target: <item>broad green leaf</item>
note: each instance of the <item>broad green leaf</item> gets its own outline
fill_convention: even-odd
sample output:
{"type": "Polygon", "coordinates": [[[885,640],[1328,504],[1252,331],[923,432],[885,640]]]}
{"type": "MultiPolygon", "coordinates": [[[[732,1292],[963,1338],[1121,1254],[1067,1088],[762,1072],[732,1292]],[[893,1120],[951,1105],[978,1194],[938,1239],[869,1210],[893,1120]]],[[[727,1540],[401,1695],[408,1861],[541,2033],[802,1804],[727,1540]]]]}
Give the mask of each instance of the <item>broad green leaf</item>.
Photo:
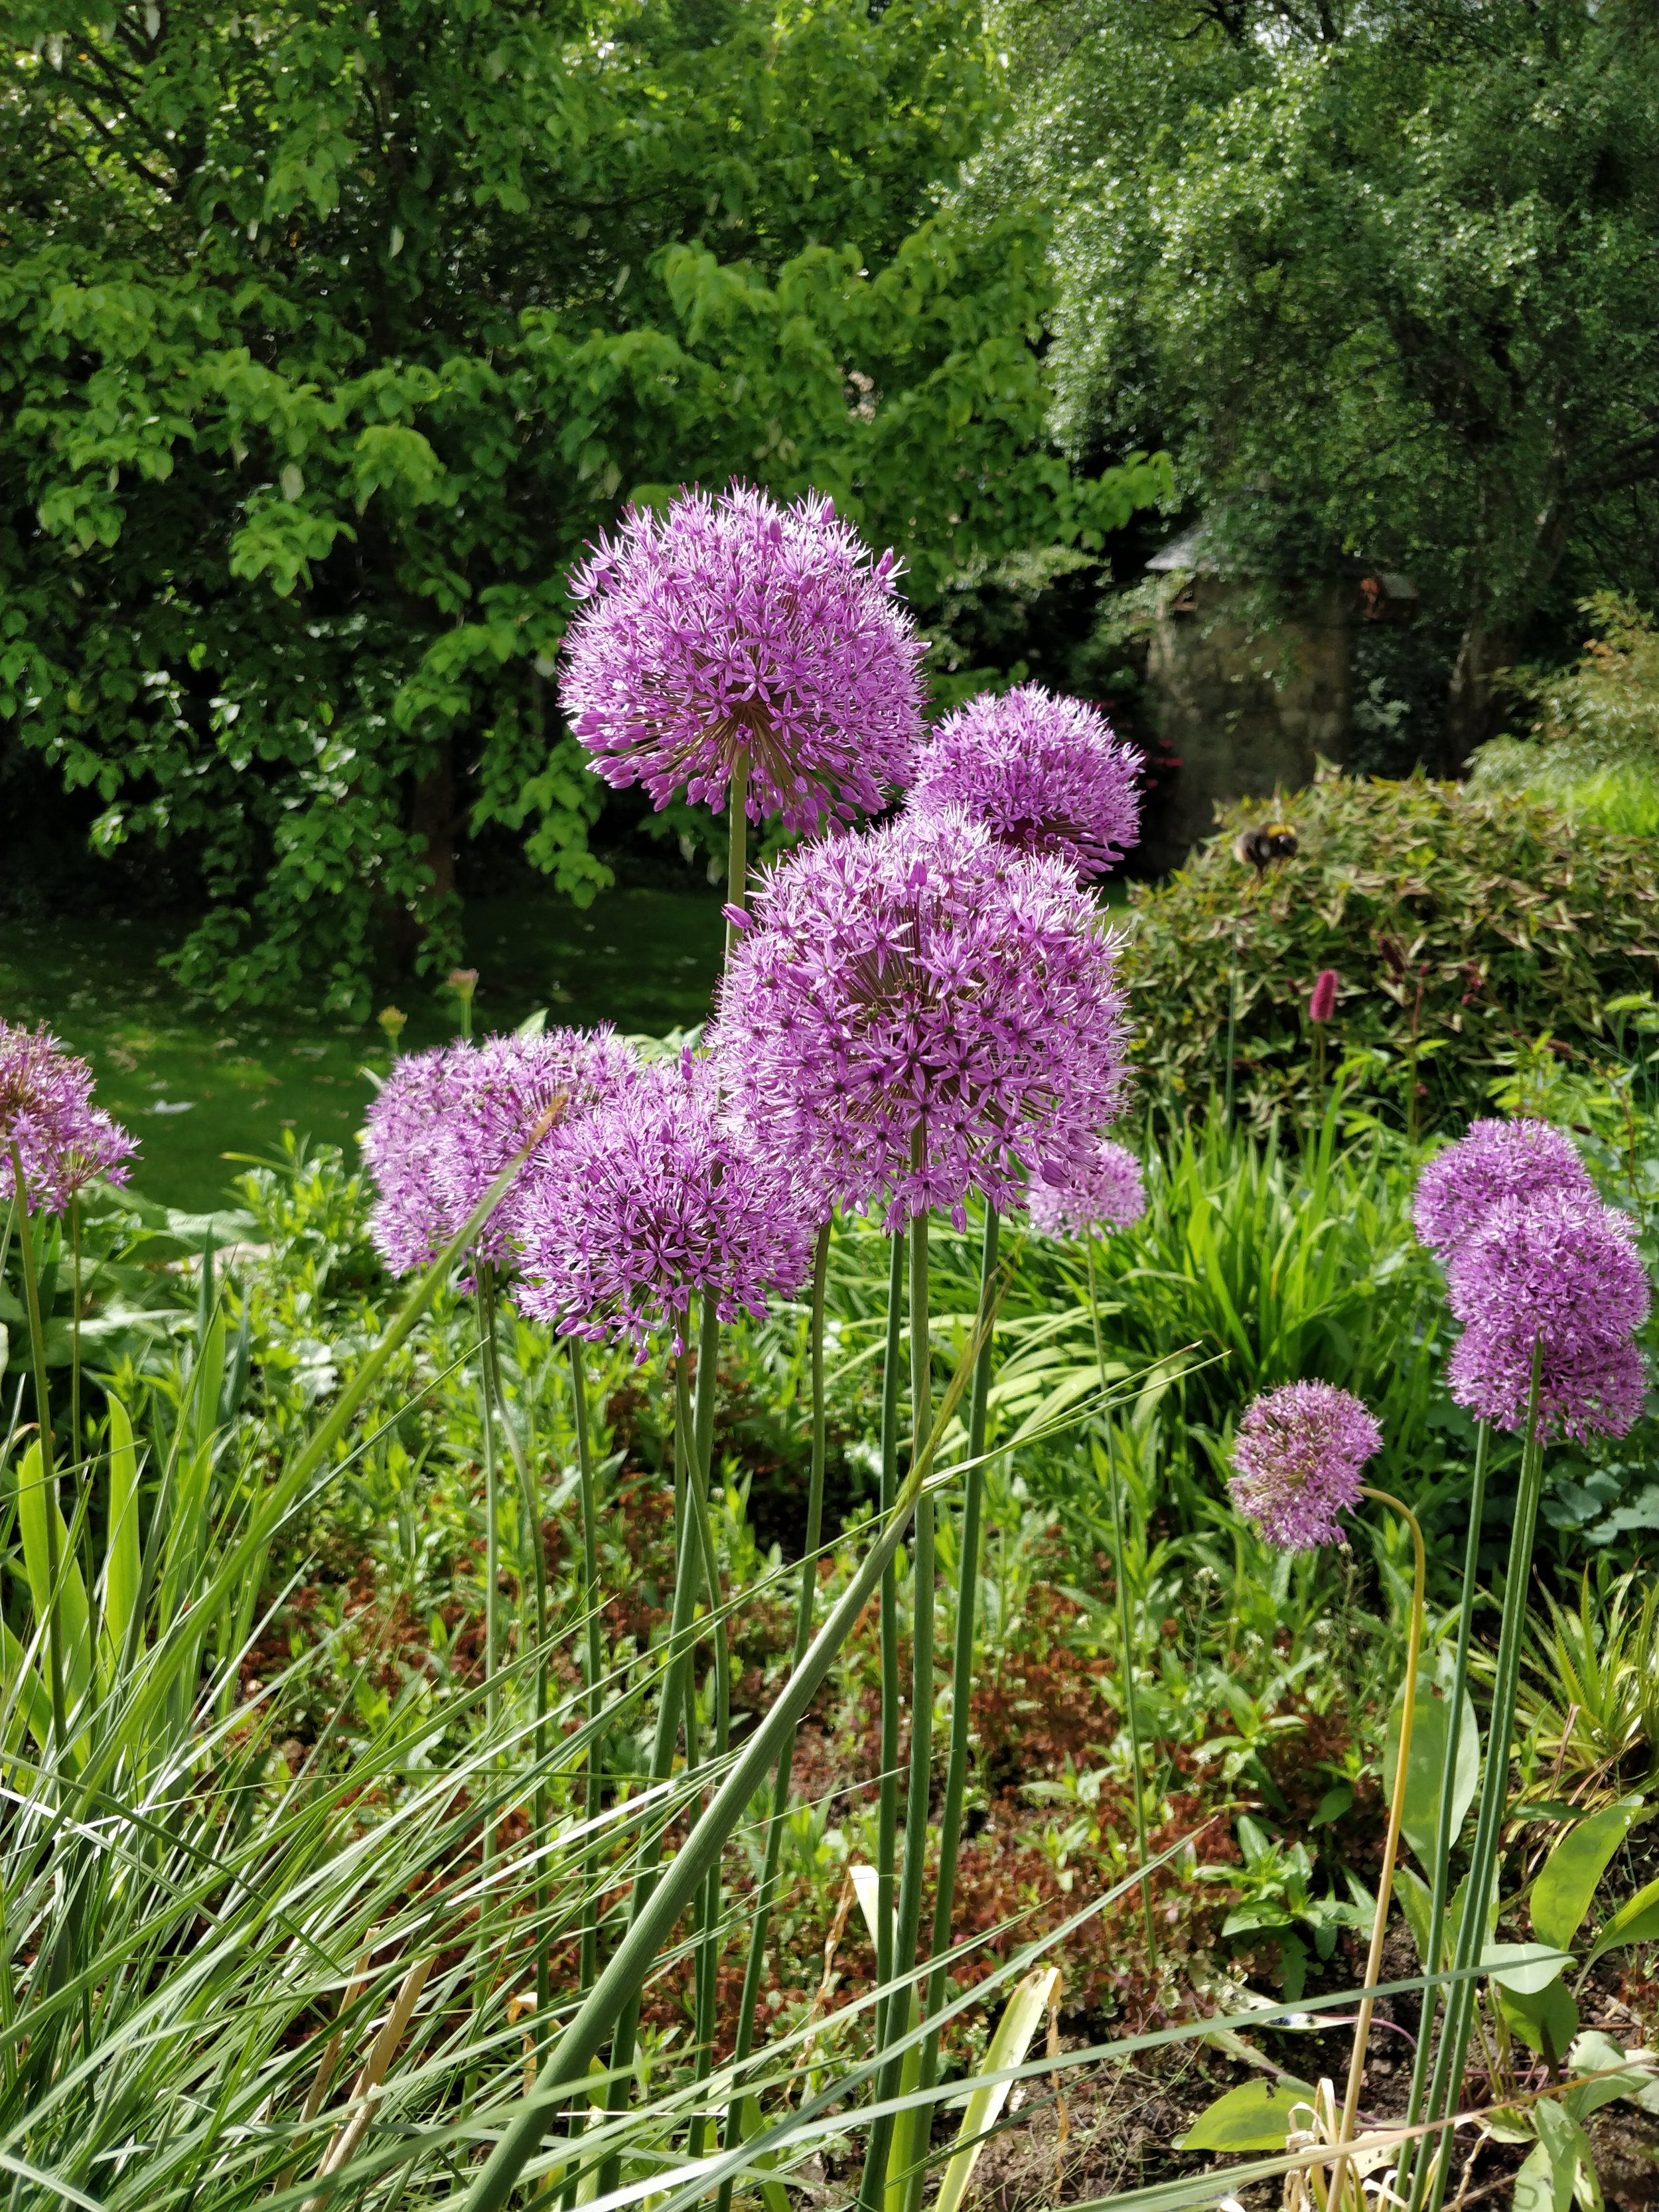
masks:
{"type": "Polygon", "coordinates": [[[1400,1902],[1413,1940],[1419,1959],[1425,1972],[1431,1966],[1429,1958],[1429,1929],[1433,1896],[1430,1887],[1415,1871],[1402,1863],[1396,1865],[1395,1875],[1395,1893],[1400,1902]]]}
{"type": "Polygon", "coordinates": [[[40,1443],[34,1443],[25,1455],[18,1476],[18,1520],[35,1621],[45,1624],[50,1605],[56,1604],[64,1666],[64,1692],[71,1709],[83,1696],[90,1679],[89,1616],[85,1583],[70,1545],[68,1530],[56,1501],[46,1497],[40,1443]],[[56,1540],[58,1577],[54,1600],[49,1549],[49,1514],[56,1540]]]}
{"type": "Polygon", "coordinates": [[[1566,2212],[1571,2198],[1570,2180],[1565,2202],[1558,2198],[1553,2166],[1548,2149],[1540,2141],[1528,2154],[1516,2175],[1511,2198],[1512,2212],[1566,2212]]]}
{"type": "Polygon", "coordinates": [[[139,1589],[141,1569],[137,1455],[128,1412],[113,1392],[108,1398],[109,1431],[107,1539],[102,1636],[106,1678],[112,1681],[125,1650],[139,1589]]]}
{"type": "Polygon", "coordinates": [[[1544,1944],[1515,1944],[1502,1942],[1487,1944],[1480,1965],[1494,1983],[1522,1996],[1540,1994],[1572,1962],[1559,1947],[1544,1944]]]}
{"type": "Polygon", "coordinates": [[[1583,1921],[1601,1875],[1644,1808],[1640,1798],[1624,1799],[1572,1826],[1555,1843],[1534,1887],[1530,1909],[1533,1930],[1541,1942],[1564,1948],[1569,1948],[1583,1921]]]}
{"type": "Polygon", "coordinates": [[[1640,2051],[1633,2055],[1638,2063],[1626,2063],[1632,2055],[1606,2033],[1591,2030],[1578,2035],[1565,2055],[1570,2074],[1595,2076],[1568,2093],[1563,2101],[1572,2117],[1581,2123],[1606,2104],[1625,2097],[1650,2111],[1659,2091],[1659,2063],[1640,2051]]]}
{"type": "Polygon", "coordinates": [[[1590,2178],[1593,2189],[1592,2203],[1600,2203],[1600,2189],[1595,2183],[1594,2159],[1587,2136],[1558,2099],[1540,2098],[1534,2109],[1540,2146],[1550,2163],[1555,2212],[1569,2212],[1581,2166],[1590,2178]]]}
{"type": "Polygon", "coordinates": [[[1513,2033],[1553,2067],[1562,2061],[1578,2031],[1579,2017],[1577,2004],[1559,1974],[1540,1991],[1522,1994],[1499,1982],[1493,1984],[1499,2010],[1513,2033]]]}
{"type": "Polygon", "coordinates": [[[28,1662],[23,1644],[4,1623],[0,1621],[0,1701],[13,1707],[43,1752],[51,1743],[52,1721],[49,1688],[39,1668],[28,1662]]]}
{"type": "MultiPolygon", "coordinates": [[[[1422,1866],[1432,1874],[1437,1835],[1442,1787],[1448,1747],[1449,1706],[1445,1692],[1433,1681],[1421,1681],[1415,1701],[1401,1827],[1406,1839],[1422,1866]]],[[[1455,1844],[1479,1785],[1480,1735],[1474,1706],[1466,1692],[1452,1782],[1450,1836],[1455,1844]]],[[[1389,1721],[1384,1758],[1384,1789],[1392,1793],[1396,1767],[1402,1704],[1397,1698],[1389,1721]]]]}
{"type": "Polygon", "coordinates": [[[1255,2149],[1276,2149],[1284,2148],[1291,2125],[1291,2112],[1312,2095],[1304,2084],[1291,2087],[1257,2079],[1240,2085],[1212,2103],[1174,2147],[1188,2152],[1202,2150],[1231,2154],[1255,2149]]]}
{"type": "MultiPolygon", "coordinates": [[[[1021,2065],[1060,1983],[1060,1969],[1047,1967],[1024,1977],[1012,1993],[988,2052],[982,2070],[989,2074],[1021,2065]]],[[[1006,2081],[976,2090],[969,2099],[958,2131],[958,2145],[944,2173],[933,2212],[958,2212],[984,2142],[980,2139],[997,2123],[1012,2084],[1006,2081]]]]}
{"type": "Polygon", "coordinates": [[[210,1451],[219,1427],[220,1405],[226,1360],[227,1324],[222,1309],[215,1312],[197,1364],[193,1391],[195,1449],[199,1455],[210,1451]]]}
{"type": "Polygon", "coordinates": [[[1610,1950],[1632,1944],[1659,1942],[1659,1879],[1646,1886],[1624,1904],[1602,1929],[1590,1951],[1586,1963],[1593,1963],[1610,1950]]]}

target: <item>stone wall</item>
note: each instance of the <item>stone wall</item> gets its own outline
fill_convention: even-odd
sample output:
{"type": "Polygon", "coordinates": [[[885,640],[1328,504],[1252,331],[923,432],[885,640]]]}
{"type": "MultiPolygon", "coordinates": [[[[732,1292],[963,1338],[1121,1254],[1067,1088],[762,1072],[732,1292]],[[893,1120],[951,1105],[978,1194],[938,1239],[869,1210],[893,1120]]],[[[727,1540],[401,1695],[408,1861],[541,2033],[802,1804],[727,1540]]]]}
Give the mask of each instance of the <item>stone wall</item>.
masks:
{"type": "Polygon", "coordinates": [[[1150,830],[1146,860],[1157,871],[1180,866],[1194,845],[1214,833],[1216,805],[1304,787],[1313,780],[1317,758],[1344,762],[1351,731],[1351,624],[1355,611],[1353,586],[1335,580],[1310,592],[1301,614],[1261,632],[1249,621],[1249,587],[1203,574],[1174,578],[1164,592],[1149,650],[1146,681],[1152,721],[1164,745],[1181,763],[1150,830]]]}

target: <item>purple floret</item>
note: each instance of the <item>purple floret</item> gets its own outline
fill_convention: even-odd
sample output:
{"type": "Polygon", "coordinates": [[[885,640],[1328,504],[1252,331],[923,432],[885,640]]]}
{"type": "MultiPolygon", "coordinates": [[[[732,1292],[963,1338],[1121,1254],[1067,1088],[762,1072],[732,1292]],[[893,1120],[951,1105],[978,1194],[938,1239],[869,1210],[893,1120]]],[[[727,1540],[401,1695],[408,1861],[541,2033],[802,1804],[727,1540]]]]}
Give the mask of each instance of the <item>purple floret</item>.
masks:
{"type": "Polygon", "coordinates": [[[662,514],[635,508],[570,580],[574,597],[586,603],[568,636],[561,698],[574,730],[605,779],[619,788],[642,783],[659,810],[678,795],[720,811],[738,753],[750,757],[747,815],[805,831],[879,811],[909,775],[923,696],[919,665],[924,644],[895,593],[898,564],[890,551],[876,562],[827,498],[811,493],[786,508],[755,488],[739,487],[718,496],[684,493],[662,514]]]}
{"type": "Polygon", "coordinates": [[[960,1224],[970,1190],[1006,1207],[1022,1202],[1026,1171],[1045,1164],[1080,1173],[1121,1100],[1125,1035],[1115,940],[1103,927],[1092,897],[1063,862],[1012,853],[957,809],[941,809],[856,838],[834,840],[791,854],[764,878],[725,978],[712,1042],[733,1123],[750,1155],[773,1154],[825,1201],[860,1207],[884,1200],[902,1216],[948,1206],[960,1224]],[[912,1167],[913,1136],[923,1145],[920,1171],[912,1167]]]}
{"type": "Polygon", "coordinates": [[[526,1313],[590,1340],[629,1340],[643,1353],[653,1331],[671,1329],[676,1351],[683,1349],[691,1300],[699,1292],[714,1294],[721,1319],[763,1315],[769,1295],[793,1295],[807,1276],[816,1226],[786,1171],[734,1144],[721,1124],[713,1070],[689,1059],[650,1069],[582,1118],[529,1184],[515,1217],[524,1280],[518,1301],[526,1313]]]}
{"type": "Polygon", "coordinates": [[[1413,1219],[1419,1241],[1445,1261],[1479,1228],[1490,1207],[1502,1199],[1523,1199],[1555,1191],[1594,1197],[1594,1185],[1569,1136],[1549,1124],[1535,1119],[1484,1120],[1474,1121],[1462,1139],[1431,1159],[1419,1176],[1413,1219]]]}
{"type": "Polygon", "coordinates": [[[1594,1432],[1624,1435],[1641,1409],[1645,1375],[1632,1338],[1650,1310],[1650,1287],[1626,1219],[1594,1195],[1557,1188],[1528,1197],[1503,1199],[1488,1207],[1480,1226],[1458,1246],[1448,1267],[1449,1302],[1464,1330],[1449,1366],[1453,1397],[1480,1417],[1515,1432],[1525,1425],[1535,1346],[1541,1346],[1539,1410],[1542,1433],[1583,1438],[1594,1432]]]}
{"type": "Polygon", "coordinates": [[[1125,1146],[1109,1139],[1101,1139],[1080,1169],[1069,1173],[1059,1164],[1046,1163],[1030,1180],[1026,1209],[1032,1226],[1049,1237],[1083,1236],[1132,1224],[1146,1213],[1146,1198],[1139,1162],[1125,1146]]]}
{"type": "Polygon", "coordinates": [[[32,1210],[61,1214],[88,1185],[100,1178],[118,1187],[127,1182],[137,1140],[107,1114],[91,1103],[94,1079],[87,1062],[70,1054],[45,1027],[33,1030],[0,1020],[0,1202],[9,1203],[15,1195],[14,1145],[21,1159],[25,1201],[32,1210]]]}
{"type": "Polygon", "coordinates": [[[1002,842],[1021,851],[1060,858],[1085,875],[1105,872],[1139,840],[1140,805],[1137,777],[1145,763],[1140,752],[1118,740],[1100,709],[1029,683],[999,696],[984,693],[942,722],[921,750],[908,806],[917,814],[956,804],[1002,842]]]}
{"type": "Polygon", "coordinates": [[[1242,1417],[1235,1444],[1230,1492],[1237,1508],[1267,1540],[1282,1549],[1305,1549],[1347,1540],[1337,1516],[1355,1506],[1363,1492],[1363,1468],[1383,1444],[1380,1426],[1367,1407],[1351,1394],[1328,1383],[1301,1382],[1279,1388],[1255,1400],[1242,1417]]]}
{"type": "MultiPolygon", "coordinates": [[[[540,1037],[495,1036],[478,1047],[459,1043],[398,1059],[368,1111],[363,1150],[380,1193],[370,1218],[371,1237],[389,1268],[400,1275],[426,1267],[453,1241],[491,1184],[532,1136],[543,1115],[556,1106],[556,1116],[526,1164],[526,1175],[561,1143],[575,1119],[599,1099],[635,1079],[639,1063],[613,1032],[555,1030],[540,1037]]],[[[479,1238],[479,1255],[499,1264],[508,1261],[519,1188],[514,1186],[479,1238]]]]}

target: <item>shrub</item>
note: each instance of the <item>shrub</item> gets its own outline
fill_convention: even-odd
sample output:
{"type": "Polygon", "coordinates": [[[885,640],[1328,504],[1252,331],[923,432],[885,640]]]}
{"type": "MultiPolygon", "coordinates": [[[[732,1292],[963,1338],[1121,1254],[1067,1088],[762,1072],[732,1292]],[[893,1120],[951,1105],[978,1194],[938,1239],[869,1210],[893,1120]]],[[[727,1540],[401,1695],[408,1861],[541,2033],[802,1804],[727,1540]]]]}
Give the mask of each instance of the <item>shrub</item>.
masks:
{"type": "Polygon", "coordinates": [[[1547,1038],[1553,1053],[1591,1067],[1620,1056],[1621,1000],[1653,985],[1659,869],[1652,849],[1519,793],[1490,794],[1417,776],[1401,782],[1358,781],[1330,772],[1287,802],[1247,801],[1224,817],[1219,835],[1165,885],[1134,891],[1127,972],[1141,1026],[1138,1055],[1149,1089],[1189,1109],[1225,1088],[1230,983],[1237,975],[1236,1085],[1241,1110],[1264,1127],[1277,1113],[1307,1114],[1317,1077],[1308,998],[1321,970],[1335,969],[1341,986],[1328,1040],[1352,1097],[1395,1124],[1456,1128],[1482,1108],[1516,1059],[1547,1038]],[[1260,873],[1233,854],[1235,836],[1277,812],[1296,830],[1298,851],[1260,873]]]}

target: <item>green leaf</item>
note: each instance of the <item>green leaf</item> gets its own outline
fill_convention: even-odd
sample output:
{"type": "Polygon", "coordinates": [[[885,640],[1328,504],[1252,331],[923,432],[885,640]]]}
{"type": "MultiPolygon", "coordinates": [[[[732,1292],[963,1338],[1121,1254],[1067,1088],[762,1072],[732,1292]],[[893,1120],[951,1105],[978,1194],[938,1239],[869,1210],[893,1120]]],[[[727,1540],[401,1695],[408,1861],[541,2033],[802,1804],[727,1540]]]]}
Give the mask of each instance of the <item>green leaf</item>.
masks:
{"type": "Polygon", "coordinates": [[[1579,2029],[1577,2005],[1559,1974],[1540,1992],[1522,1994],[1500,1983],[1493,1984],[1498,2008],[1513,2033],[1554,2068],[1562,2061],[1579,2029]]]}
{"type": "Polygon", "coordinates": [[[1533,1929],[1540,1941],[1564,1949],[1570,1946],[1582,1924],[1603,1872],[1643,1810],[1642,1800],[1632,1796],[1577,1824],[1557,1841],[1534,1884],[1530,1909],[1533,1929]]]}
{"type": "MultiPolygon", "coordinates": [[[[1449,1721],[1447,1697],[1438,1684],[1420,1681],[1415,1703],[1401,1826],[1405,1838],[1422,1866],[1433,1870],[1449,1721]]],[[[1453,1779],[1450,1838],[1455,1843],[1478,1786],[1480,1766],[1480,1735],[1473,1702],[1465,1692],[1453,1779]]],[[[1384,1788],[1392,1793],[1396,1767],[1402,1702],[1397,1697],[1389,1721],[1384,1758],[1384,1788]]]]}
{"type": "Polygon", "coordinates": [[[1410,1929],[1419,1962],[1426,1972],[1431,1965],[1429,1957],[1429,1932],[1433,1896],[1431,1888],[1414,1870],[1402,1863],[1395,1866],[1394,1887],[1410,1929]]]}
{"type": "Polygon", "coordinates": [[[1544,1944],[1488,1943],[1480,1965],[1494,1984],[1522,1996],[1541,1993],[1571,1961],[1559,1947],[1544,1944]]]}
{"type": "MultiPolygon", "coordinates": [[[[1054,2002],[1060,1981],[1059,1968],[1042,1968],[1025,1977],[1012,1992],[985,2058],[983,2071],[991,2074],[1022,2065],[1048,2007],[1054,2002]]],[[[968,2102],[958,2132],[958,2144],[944,2173],[933,2212],[957,2212],[968,2188],[988,2130],[994,2126],[1013,2084],[1005,2081],[975,2091],[968,2102]]]]}
{"type": "Polygon", "coordinates": [[[1638,1943],[1659,1942],[1659,1879],[1645,1886],[1621,1906],[1602,1929],[1589,1954],[1587,1964],[1591,1964],[1612,1949],[1638,1943]]]}
{"type": "Polygon", "coordinates": [[[1206,2107],[1189,2130],[1173,2147],[1188,2152],[1202,2150],[1230,2154],[1257,2149],[1283,2149],[1291,2126],[1291,2112],[1312,2095],[1308,2087],[1256,2080],[1236,2087],[1206,2107]]]}
{"type": "Polygon", "coordinates": [[[122,1401],[112,1392],[108,1399],[109,1433],[107,1528],[104,1615],[102,1623],[103,1666],[106,1680],[112,1680],[123,1656],[137,1597],[141,1576],[138,1479],[138,1459],[129,1415],[122,1401]]]}

